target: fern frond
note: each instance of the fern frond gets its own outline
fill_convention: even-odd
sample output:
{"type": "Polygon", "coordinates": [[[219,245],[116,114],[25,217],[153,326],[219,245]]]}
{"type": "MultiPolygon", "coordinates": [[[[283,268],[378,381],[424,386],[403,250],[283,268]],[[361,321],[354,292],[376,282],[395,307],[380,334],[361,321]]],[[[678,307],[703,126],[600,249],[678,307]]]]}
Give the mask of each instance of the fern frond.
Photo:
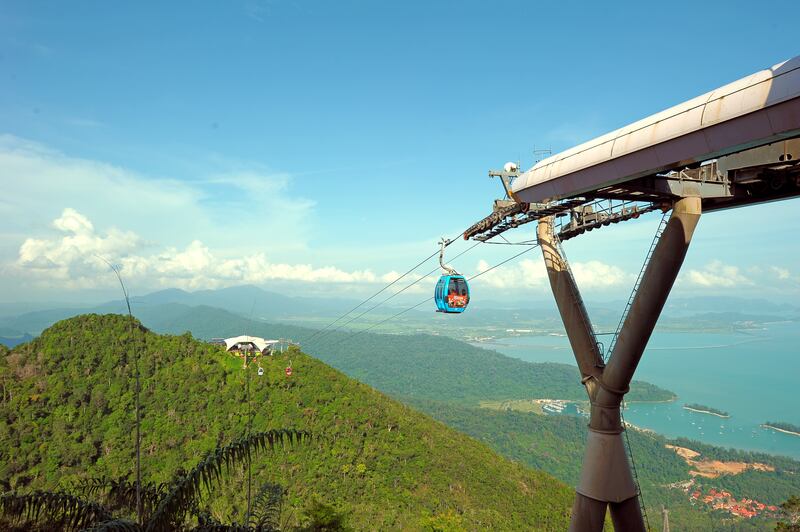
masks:
{"type": "Polygon", "coordinates": [[[96,523],[113,519],[110,512],[100,504],[89,502],[69,494],[57,492],[37,491],[22,495],[14,493],[10,493],[0,496],[0,511],[14,522],[40,523],[61,530],[78,530],[92,526],[96,523]]]}
{"type": "Polygon", "coordinates": [[[253,502],[253,509],[251,513],[251,521],[249,525],[257,530],[265,532],[279,530],[279,522],[283,501],[286,491],[282,486],[267,482],[261,486],[253,502]]]}
{"type": "Polygon", "coordinates": [[[136,522],[126,519],[113,519],[99,523],[91,528],[84,529],[82,532],[139,532],[143,529],[136,522]]]}
{"type": "Polygon", "coordinates": [[[181,522],[203,490],[207,493],[218,484],[223,472],[227,472],[236,464],[251,461],[252,455],[274,449],[278,445],[284,446],[298,443],[311,437],[309,432],[290,429],[279,429],[256,433],[240,438],[223,447],[219,447],[207,454],[203,460],[183,477],[176,479],[170,490],[162,500],[148,522],[147,531],[156,532],[169,530],[181,522]]]}
{"type": "MultiPolygon", "coordinates": [[[[124,509],[136,512],[136,484],[127,476],[111,479],[105,477],[82,479],[71,484],[70,490],[88,498],[102,501],[105,505],[113,511],[124,509]]],[[[145,517],[150,515],[167,492],[167,484],[142,483],[141,494],[142,510],[145,517]]]]}
{"type": "Polygon", "coordinates": [[[191,532],[255,532],[252,528],[247,527],[236,524],[226,525],[219,523],[211,523],[209,524],[199,525],[191,529],[191,532]]]}

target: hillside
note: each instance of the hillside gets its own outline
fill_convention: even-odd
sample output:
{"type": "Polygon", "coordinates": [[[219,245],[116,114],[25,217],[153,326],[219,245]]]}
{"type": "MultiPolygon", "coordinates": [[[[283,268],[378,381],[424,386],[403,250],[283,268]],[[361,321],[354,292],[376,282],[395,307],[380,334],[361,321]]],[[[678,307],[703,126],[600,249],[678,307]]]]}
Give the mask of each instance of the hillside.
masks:
{"type": "MultiPolygon", "coordinates": [[[[399,403],[296,350],[263,361],[265,376],[259,377],[251,366],[251,403],[254,409],[253,430],[286,427],[309,430],[316,436],[312,443],[279,451],[258,462],[253,485],[270,480],[289,489],[286,512],[296,523],[309,501],[316,497],[345,511],[350,525],[357,529],[421,529],[433,519],[443,519],[467,529],[565,529],[572,500],[571,489],[549,476],[504,459],[483,445],[399,403]],[[288,379],[282,369],[291,362],[295,373],[288,379]]],[[[0,353],[0,380],[3,384],[0,418],[0,485],[4,491],[62,487],[73,479],[104,475],[115,477],[132,471],[132,351],[126,319],[120,316],[86,315],[59,322],[33,341],[0,353]]],[[[246,424],[245,375],[239,360],[188,335],[164,336],[138,330],[134,337],[142,348],[143,479],[163,482],[178,468],[191,468],[204,453],[242,433],[246,424]]],[[[242,516],[242,474],[238,474],[210,503],[215,515],[228,520],[242,516]]]]}
{"type": "MultiPolygon", "coordinates": [[[[767,512],[757,518],[741,519],[723,511],[715,511],[691,499],[691,494],[697,491],[706,494],[713,490],[730,492],[738,499],[750,499],[770,505],[778,505],[800,491],[800,463],[785,457],[721,448],[686,439],[670,440],[649,431],[629,430],[630,445],[633,450],[645,500],[651,517],[658,516],[662,505],[669,507],[672,527],[676,530],[773,530],[774,521],[767,512]],[[697,461],[722,461],[729,464],[756,464],[758,468],[711,476],[698,476],[685,460],[667,445],[684,447],[698,453],[697,461]]],[[[410,404],[446,424],[485,443],[504,456],[552,474],[570,485],[577,484],[587,436],[585,419],[569,415],[547,416],[524,412],[470,408],[439,402],[408,399],[410,404]]],[[[650,523],[658,526],[658,519],[650,523]]]]}
{"type": "MultiPolygon", "coordinates": [[[[163,307],[145,307],[136,312],[144,324],[156,331],[175,334],[187,331],[200,338],[224,337],[241,334],[246,331],[250,334],[271,338],[286,337],[302,343],[303,348],[318,358],[351,376],[392,395],[475,404],[483,400],[542,398],[556,398],[582,400],[586,398],[576,366],[562,364],[526,362],[447,337],[423,334],[392,335],[365,333],[350,341],[349,334],[339,331],[305,342],[317,331],[301,327],[250,320],[217,308],[203,306],[188,307],[170,305],[163,307]]],[[[673,393],[643,381],[633,381],[629,401],[659,401],[675,399],[673,393]]]]}

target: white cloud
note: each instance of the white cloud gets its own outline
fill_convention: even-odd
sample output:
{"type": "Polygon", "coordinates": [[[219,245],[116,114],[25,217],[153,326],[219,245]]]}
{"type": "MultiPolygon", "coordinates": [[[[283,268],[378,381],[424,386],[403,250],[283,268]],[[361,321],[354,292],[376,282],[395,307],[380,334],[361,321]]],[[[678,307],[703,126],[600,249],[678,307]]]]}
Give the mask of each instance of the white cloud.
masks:
{"type": "Polygon", "coordinates": [[[0,250],[0,260],[8,260],[15,253],[20,241],[36,230],[44,231],[43,221],[58,217],[65,207],[77,209],[96,224],[107,226],[125,224],[127,228],[150,240],[156,235],[160,244],[178,246],[199,234],[211,248],[230,250],[244,242],[259,242],[269,246],[271,254],[290,253],[305,249],[311,230],[314,202],[288,193],[293,180],[290,175],[244,164],[219,162],[205,174],[182,180],[147,176],[119,167],[95,161],[67,156],[40,144],[8,135],[0,135],[0,173],[3,189],[0,205],[0,215],[5,224],[0,250]]]}
{"type": "MultiPolygon", "coordinates": [[[[426,276],[422,274],[414,272],[409,273],[401,278],[402,274],[393,270],[382,275],[376,277],[375,281],[386,284],[395,283],[387,287],[387,297],[393,294],[401,293],[411,295],[426,293],[431,290],[431,285],[437,278],[438,272],[426,276]]],[[[375,301],[382,301],[378,297],[375,301]]]]}
{"type": "Polygon", "coordinates": [[[776,276],[780,280],[787,280],[791,278],[790,271],[785,268],[775,266],[771,266],[770,269],[776,276]]]}
{"type": "Polygon", "coordinates": [[[697,286],[710,287],[730,287],[742,285],[752,285],[753,283],[750,279],[743,275],[739,267],[723,264],[721,261],[715,260],[706,265],[702,270],[689,270],[686,275],[686,279],[689,283],[697,286]]]}
{"type": "Polygon", "coordinates": [[[140,245],[141,239],[131,232],[124,232],[112,227],[105,235],[96,234],[92,223],[84,216],[73,209],[67,207],[60,217],[54,220],[52,226],[64,236],[53,240],[30,238],[26,239],[19,249],[16,271],[40,279],[47,279],[55,283],[72,288],[92,286],[89,278],[97,268],[106,266],[98,256],[116,256],[129,253],[140,245]]]}
{"type": "MultiPolygon", "coordinates": [[[[479,277],[476,281],[498,289],[540,289],[548,286],[547,272],[543,260],[538,258],[536,259],[524,259],[513,265],[499,267],[479,277]]],[[[586,262],[575,262],[569,263],[580,289],[590,290],[610,288],[625,283],[631,277],[618,267],[594,260],[586,262]]],[[[486,260],[480,260],[476,268],[478,272],[488,271],[491,266],[486,260]]]]}
{"type": "MultiPolygon", "coordinates": [[[[436,241],[378,242],[356,248],[319,242],[315,202],[292,193],[296,179],[288,173],[273,172],[259,165],[214,154],[187,168],[202,168],[202,173],[175,179],[144,175],[122,167],[63,154],[44,145],[10,135],[0,135],[0,217],[3,221],[0,234],[0,297],[10,301],[35,297],[58,298],[64,290],[102,286],[114,288],[107,266],[92,256],[97,253],[122,265],[137,291],[172,286],[195,288],[265,281],[305,282],[310,289],[330,290],[345,283],[368,283],[358,289],[373,290],[369,283],[390,282],[400,276],[395,270],[381,275],[368,268],[403,265],[406,258],[434,246],[436,241]],[[306,281],[333,283],[330,288],[309,285],[306,281]],[[317,243],[313,250],[308,246],[312,239],[317,243]]],[[[428,293],[432,282],[429,278],[406,290],[405,294],[428,293]]],[[[419,277],[416,271],[386,291],[393,294],[419,277]]]]}
{"type": "Polygon", "coordinates": [[[385,283],[390,283],[395,281],[400,278],[402,274],[396,271],[393,270],[381,276],[380,280],[385,283]]]}
{"type": "Polygon", "coordinates": [[[482,259],[477,263],[476,269],[478,273],[488,272],[475,280],[476,283],[483,284],[499,289],[526,289],[543,287],[547,278],[547,273],[542,260],[524,259],[515,264],[508,266],[503,266],[487,271],[492,267],[486,260],[482,259]]]}
{"type": "Polygon", "coordinates": [[[579,262],[570,265],[577,282],[580,287],[602,289],[622,285],[627,281],[632,280],[632,276],[626,273],[618,267],[594,260],[583,263],[579,262]]]}
{"type": "Polygon", "coordinates": [[[104,233],[97,232],[88,217],[68,207],[51,225],[59,233],[49,238],[27,238],[20,247],[17,259],[11,271],[19,277],[33,281],[39,286],[56,286],[69,289],[94,288],[111,285],[115,280],[108,272],[108,266],[100,257],[106,258],[119,264],[124,277],[142,286],[155,287],[178,287],[188,289],[212,288],[247,283],[257,284],[274,280],[331,283],[371,283],[380,281],[390,275],[378,276],[368,270],[346,271],[330,266],[316,267],[310,264],[271,263],[263,252],[253,249],[243,256],[221,256],[199,240],[192,241],[182,249],[171,247],[149,254],[143,254],[142,239],[132,232],[111,228],[104,233]]]}

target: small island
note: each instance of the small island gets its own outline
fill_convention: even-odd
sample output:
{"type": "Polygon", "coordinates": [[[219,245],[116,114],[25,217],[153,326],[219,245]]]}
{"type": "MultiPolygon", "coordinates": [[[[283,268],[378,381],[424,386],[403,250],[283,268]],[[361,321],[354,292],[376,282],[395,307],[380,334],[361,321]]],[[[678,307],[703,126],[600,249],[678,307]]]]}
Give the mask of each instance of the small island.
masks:
{"type": "Polygon", "coordinates": [[[762,427],[789,434],[797,436],[800,436],[800,427],[789,423],[769,421],[761,425],[762,427]]]}
{"type": "Polygon", "coordinates": [[[706,414],[712,415],[723,418],[730,418],[730,413],[707,406],[694,403],[689,404],[684,404],[683,408],[691,411],[706,414]]]}

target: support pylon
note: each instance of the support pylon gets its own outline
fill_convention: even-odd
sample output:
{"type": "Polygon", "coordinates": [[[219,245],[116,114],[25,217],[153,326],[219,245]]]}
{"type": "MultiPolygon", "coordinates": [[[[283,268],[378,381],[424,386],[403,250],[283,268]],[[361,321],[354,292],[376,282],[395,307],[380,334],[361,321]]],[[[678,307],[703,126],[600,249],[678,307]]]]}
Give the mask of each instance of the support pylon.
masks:
{"type": "Polygon", "coordinates": [[[578,289],[555,239],[552,217],[539,220],[537,235],[543,254],[551,287],[591,404],[588,439],[581,474],[572,511],[570,531],[602,532],[606,510],[609,509],[616,530],[645,531],[645,525],[637,498],[638,494],[622,438],[623,427],[621,422],[620,407],[636,368],[682,264],[701,212],[700,198],[691,197],[677,200],[673,205],[670,219],[653,252],[607,364],[604,366],[589,318],[578,289]]]}

